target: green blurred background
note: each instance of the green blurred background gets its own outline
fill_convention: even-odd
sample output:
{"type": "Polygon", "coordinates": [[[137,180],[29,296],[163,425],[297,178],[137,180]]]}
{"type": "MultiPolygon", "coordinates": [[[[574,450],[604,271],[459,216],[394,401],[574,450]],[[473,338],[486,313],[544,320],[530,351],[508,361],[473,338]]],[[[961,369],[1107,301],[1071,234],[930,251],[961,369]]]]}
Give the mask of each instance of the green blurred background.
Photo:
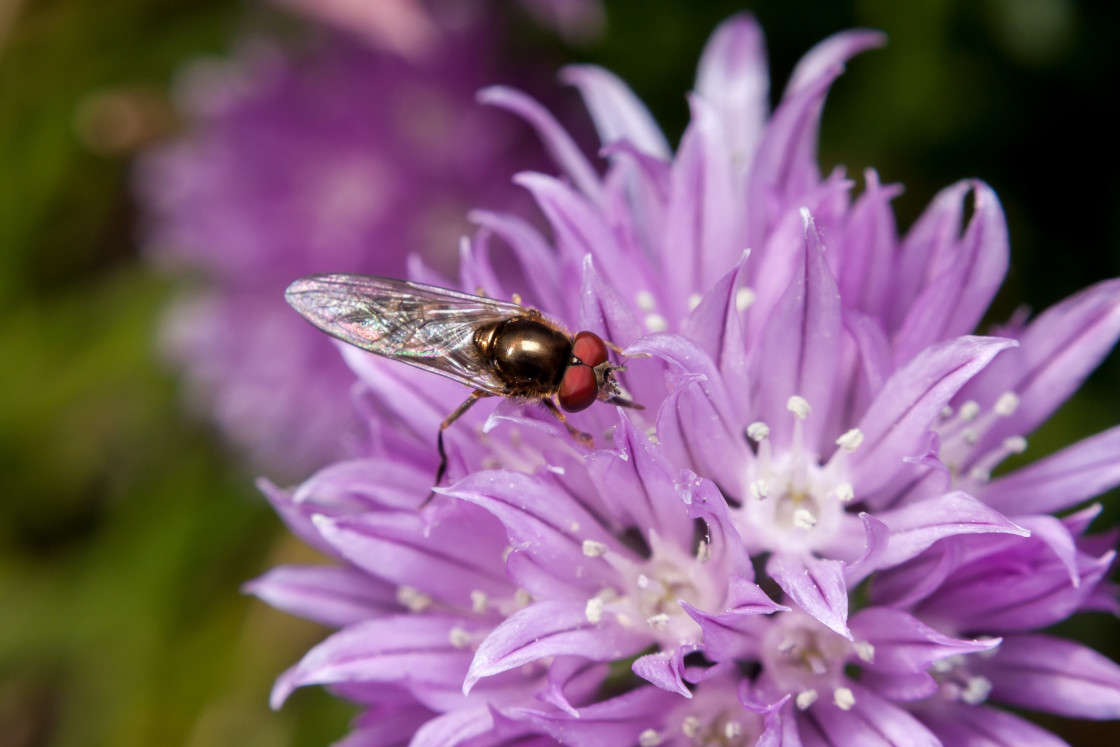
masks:
{"type": "MultiPolygon", "coordinates": [[[[0,0],[0,631],[0,745],[320,745],[344,735],[350,710],[314,688],[297,693],[279,714],[267,710],[270,682],[326,632],[240,596],[238,585],[276,563],[306,557],[255,492],[250,475],[202,423],[185,415],[174,374],[160,366],[152,344],[158,314],[174,286],[148,272],[139,259],[129,183],[130,156],[152,136],[172,128],[165,92],[175,72],[198,55],[224,55],[244,32],[276,21],[260,4],[211,0],[0,0]],[[97,115],[120,94],[142,104],[143,120],[131,139],[101,138],[97,115]]],[[[1115,121],[1108,112],[1120,78],[1120,4],[1055,0],[849,0],[829,2],[762,0],[750,5],[766,30],[777,91],[800,54],[831,32],[855,26],[884,29],[891,43],[854,61],[831,95],[824,121],[822,162],[847,164],[852,175],[871,165],[908,190],[895,204],[905,227],[939,188],[963,176],[983,177],[1001,194],[1011,225],[1014,264],[992,318],[1003,319],[1021,302],[1038,310],[1093,281],[1120,274],[1120,195],[1115,121]]],[[[600,40],[568,47],[532,29],[509,41],[513,54],[542,45],[560,59],[599,62],[621,74],[649,104],[674,141],[688,117],[684,99],[702,44],[717,21],[746,6],[720,1],[607,2],[608,27],[600,40]]],[[[1120,364],[1113,355],[1081,394],[1031,441],[1031,459],[1120,421],[1120,364]]],[[[1120,657],[1117,622],[1098,614],[1059,631],[1088,640],[1115,659],[1120,657]]],[[[1108,743],[1120,735],[1113,724],[1077,724],[1052,718],[1045,723],[1075,744],[1108,743]]],[[[1117,522],[1112,505],[1097,527],[1117,522]]]]}

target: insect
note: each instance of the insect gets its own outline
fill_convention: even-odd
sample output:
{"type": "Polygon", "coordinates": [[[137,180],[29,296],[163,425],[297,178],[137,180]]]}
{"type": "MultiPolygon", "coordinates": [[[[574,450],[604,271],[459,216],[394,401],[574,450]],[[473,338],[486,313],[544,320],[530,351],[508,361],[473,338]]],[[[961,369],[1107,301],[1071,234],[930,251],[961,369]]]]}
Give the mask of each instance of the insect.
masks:
{"type": "Polygon", "coordinates": [[[365,350],[439,374],[471,386],[475,391],[441,423],[437,441],[440,460],[435,485],[442,481],[447,465],[442,433],[480,399],[496,396],[543,404],[584,445],[591,446],[591,437],[569,424],[562,411],[577,413],[598,400],[640,410],[620,389],[614,375],[625,368],[609,361],[608,344],[591,331],[581,331],[573,336],[533,308],[418,283],[382,277],[346,274],[309,275],[293,282],[284,294],[288,303],[308,321],[331,336],[365,350]]]}

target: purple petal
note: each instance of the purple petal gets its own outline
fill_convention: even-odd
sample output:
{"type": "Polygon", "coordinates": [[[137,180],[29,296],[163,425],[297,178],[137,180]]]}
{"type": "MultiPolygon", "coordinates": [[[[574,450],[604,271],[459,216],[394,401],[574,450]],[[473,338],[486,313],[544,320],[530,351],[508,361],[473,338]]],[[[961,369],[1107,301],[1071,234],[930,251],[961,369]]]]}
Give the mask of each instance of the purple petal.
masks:
{"type": "MultiPolygon", "coordinates": [[[[550,575],[541,590],[552,595],[585,600],[615,576],[615,572],[603,557],[589,557],[582,549],[585,540],[599,543],[614,552],[629,553],[600,522],[568,493],[524,473],[500,470],[475,473],[439,492],[477,505],[489,512],[501,522],[509,542],[517,553],[529,556],[550,575]]],[[[518,583],[524,584],[524,580],[515,578],[518,583]]]]}
{"type": "Polygon", "coordinates": [[[696,94],[712,107],[728,140],[731,160],[749,165],[762,133],[769,107],[769,78],[765,44],[762,31],[754,17],[746,13],[738,13],[719,25],[706,45],[700,59],[695,87],[696,94]]]}
{"type": "Polygon", "coordinates": [[[351,518],[318,518],[316,523],[323,537],[343,556],[375,577],[399,585],[411,587],[442,601],[470,610],[472,590],[482,591],[491,597],[510,596],[512,590],[501,561],[500,549],[505,545],[505,536],[487,515],[473,516],[468,511],[458,511],[454,517],[427,530],[417,514],[368,514],[351,518]]]}
{"type": "Polygon", "coordinates": [[[863,525],[866,539],[863,553],[856,559],[848,564],[845,569],[845,581],[848,587],[852,588],[882,565],[881,561],[890,540],[890,529],[886,524],[864,512],[858,515],[863,525]]]}
{"type": "Polygon", "coordinates": [[[543,144],[557,164],[583,194],[597,203],[601,190],[598,174],[571,137],[544,106],[522,92],[503,86],[494,86],[481,90],[478,95],[479,102],[504,108],[519,116],[535,129],[543,144]]]}
{"type": "Polygon", "coordinates": [[[376,707],[363,713],[355,722],[353,731],[342,740],[333,743],[331,747],[392,747],[408,745],[414,734],[430,719],[436,714],[415,702],[376,707]]]}
{"type": "Polygon", "coordinates": [[[667,713],[681,702],[680,696],[647,685],[620,696],[579,709],[579,718],[572,718],[561,712],[544,713],[539,711],[515,708],[504,709],[511,718],[529,723],[549,734],[560,743],[585,747],[614,747],[637,744],[640,734],[653,725],[661,723],[667,713]]]}
{"type": "Polygon", "coordinates": [[[997,655],[985,660],[979,671],[990,679],[993,686],[991,699],[1021,707],[1076,718],[1103,719],[1120,719],[1120,666],[1098,653],[1077,643],[1043,635],[1019,635],[1006,637],[997,655]]]}
{"type": "Polygon", "coordinates": [[[429,615],[423,616],[407,614],[372,620],[340,630],[310,650],[297,665],[283,674],[276,682],[271,697],[272,708],[278,708],[295,688],[305,685],[356,682],[397,682],[419,680],[453,686],[460,681],[470,661],[470,648],[456,648],[451,642],[452,631],[457,628],[469,634],[478,634],[482,629],[478,622],[463,618],[429,615]]]}
{"type": "Polygon", "coordinates": [[[1006,221],[998,200],[991,188],[980,182],[970,182],[974,197],[974,213],[962,238],[956,239],[956,219],[961,212],[958,208],[952,215],[951,232],[939,234],[939,240],[930,250],[929,264],[926,268],[928,280],[917,299],[911,304],[902,325],[895,335],[895,359],[900,365],[931,344],[967,333],[974,329],[1003,281],[1009,261],[1009,250],[1006,221]]]}
{"type": "Polygon", "coordinates": [[[858,640],[870,642],[874,647],[873,660],[865,664],[871,670],[895,673],[916,673],[925,671],[932,663],[952,656],[968,654],[992,649],[999,645],[1000,638],[968,641],[956,639],[942,634],[901,610],[880,607],[866,608],[852,617],[850,624],[852,633],[858,640]]]}
{"type": "Polygon", "coordinates": [[[994,708],[943,702],[939,702],[934,706],[918,710],[919,718],[947,745],[972,745],[976,747],[1022,747],[1027,744],[1033,747],[1070,747],[1067,743],[1049,732],[1017,716],[994,708]]]}
{"type": "Polygon", "coordinates": [[[396,597],[396,589],[352,568],[322,565],[318,566],[279,566],[243,586],[243,591],[252,594],[272,606],[294,615],[332,627],[343,627],[375,616],[401,610],[396,597]]]}
{"type": "Polygon", "coordinates": [[[612,284],[605,281],[596,270],[591,255],[586,255],[582,264],[582,282],[579,300],[579,322],[582,329],[594,332],[602,338],[624,348],[629,347],[643,334],[643,330],[635,316],[633,308],[618,292],[612,284]]]}
{"type": "Polygon", "coordinates": [[[1010,515],[1034,513],[1050,513],[1063,510],[1120,485],[1120,426],[1081,441],[1050,456],[995,480],[983,489],[982,499],[994,508],[1010,515]]]}
{"type": "Polygon", "coordinates": [[[880,184],[878,175],[872,168],[865,172],[866,188],[850,210],[845,228],[831,244],[833,251],[843,258],[837,271],[837,283],[847,308],[858,311],[876,320],[886,320],[894,288],[893,270],[898,242],[894,216],[889,201],[902,190],[898,187],[885,187],[880,184]]]}
{"type": "Polygon", "coordinates": [[[541,234],[532,225],[512,215],[479,210],[469,213],[469,219],[499,237],[512,249],[522,270],[522,274],[531,287],[530,299],[536,306],[556,311],[566,308],[563,300],[569,291],[564,286],[555,253],[541,234]]]}
{"type": "Polygon", "coordinates": [[[802,263],[771,315],[760,344],[752,353],[755,392],[751,399],[761,405],[757,416],[770,426],[772,439],[778,448],[786,446],[792,437],[794,419],[787,410],[787,402],[792,395],[802,396],[814,410],[803,424],[807,449],[820,452],[822,431],[829,418],[833,396],[834,376],[840,356],[842,318],[840,298],[836,283],[824,255],[824,248],[815,224],[806,211],[803,215],[804,242],[801,248],[802,263]]]}
{"type": "Polygon", "coordinates": [[[692,342],[678,335],[656,334],[644,338],[627,350],[627,354],[647,353],[667,361],[680,378],[678,387],[662,405],[658,414],[658,436],[664,450],[683,459],[675,463],[689,465],[728,490],[741,493],[744,470],[754,459],[741,432],[746,423],[734,423],[726,420],[732,411],[729,397],[722,380],[711,359],[692,342]]]}
{"type": "Polygon", "coordinates": [[[891,377],[861,420],[859,427],[864,436],[864,443],[848,456],[852,482],[863,496],[868,496],[888,483],[902,467],[904,458],[920,452],[924,434],[944,406],[965,383],[988,364],[996,354],[1016,343],[1007,339],[966,336],[937,344],[922,352],[891,377]]]}
{"type": "Polygon", "coordinates": [[[680,548],[691,550],[693,529],[692,522],[688,521],[688,508],[679,493],[672,475],[677,472],[659,450],[639,431],[626,413],[622,411],[613,435],[615,451],[599,451],[589,457],[588,468],[599,493],[605,498],[613,513],[623,524],[638,527],[645,535],[651,529],[680,548]]]}
{"type": "Polygon", "coordinates": [[[467,708],[459,708],[443,714],[429,721],[417,731],[409,743],[409,747],[443,747],[461,744],[472,738],[484,735],[493,729],[494,721],[489,707],[485,705],[467,708]]]}
{"type": "MultiPolygon", "coordinates": [[[[725,379],[731,381],[746,381],[748,376],[742,312],[739,308],[739,295],[745,286],[745,270],[748,254],[744,253],[735,267],[704,293],[699,303],[686,320],[682,328],[683,334],[693,340],[710,356],[725,379]]],[[[737,418],[742,419],[746,417],[748,396],[745,387],[734,387],[728,391],[737,418]]]]}
{"type": "Polygon", "coordinates": [[[891,511],[877,513],[876,517],[888,526],[891,532],[888,545],[879,560],[880,567],[885,568],[900,564],[916,556],[941,539],[964,534],[1004,533],[1027,537],[1031,533],[962,491],[955,491],[939,497],[919,502],[891,511]]]}
{"type": "Polygon", "coordinates": [[[856,55],[870,49],[884,45],[887,39],[885,34],[875,31],[858,29],[840,32],[829,37],[816,45],[800,59],[791,76],[782,98],[787,98],[821,79],[830,77],[832,69],[836,66],[841,66],[856,55]]]}
{"type": "Polygon", "coordinates": [[[781,611],[790,611],[789,607],[775,603],[755,584],[740,576],[732,576],[725,610],[716,614],[700,610],[684,602],[680,603],[685,612],[701,627],[704,653],[715,662],[729,661],[758,653],[758,638],[764,629],[755,624],[759,616],[781,611]]]}
{"type": "Polygon", "coordinates": [[[607,621],[614,619],[610,612],[604,613],[604,622],[593,624],[587,620],[586,604],[548,601],[538,601],[508,617],[485,639],[476,652],[463,686],[463,692],[468,693],[478,680],[551,656],[573,655],[596,661],[612,661],[630,656],[649,644],[648,636],[607,621]]]}
{"type": "Polygon", "coordinates": [[[646,106],[620,78],[603,68],[589,65],[570,65],[561,70],[561,80],[578,88],[591,115],[602,144],[607,145],[626,139],[640,150],[651,155],[668,160],[672,157],[672,150],[646,106]]]}
{"type": "Polygon", "coordinates": [[[1020,347],[1001,356],[961,392],[961,398],[973,399],[985,407],[991,407],[1004,392],[1013,391],[1020,397],[1018,407],[1010,416],[998,418],[980,438],[973,453],[978,458],[999,444],[1005,437],[1030,433],[1076,390],[1085,378],[1111,350],[1120,334],[1120,280],[1110,280],[1091,287],[1047,310],[1028,326],[1019,339],[1020,347]]]}
{"type": "Polygon", "coordinates": [[[848,711],[822,704],[797,714],[800,727],[807,721],[812,722],[824,737],[827,745],[857,745],[861,747],[906,745],[910,747],[940,747],[941,743],[931,732],[909,713],[880,698],[869,690],[855,683],[847,683],[855,696],[855,703],[848,711]]]}
{"type": "Polygon", "coordinates": [[[680,306],[676,315],[684,316],[683,304],[692,294],[704,292],[732,267],[746,248],[740,217],[741,194],[726,153],[724,134],[715,115],[702,100],[692,99],[692,121],[685,133],[671,171],[670,192],[659,255],[675,300],[680,306]]]}
{"type": "Polygon", "coordinates": [[[774,553],[766,564],[767,572],[796,604],[823,624],[848,639],[853,639],[847,624],[848,608],[848,591],[843,578],[843,562],[781,553],[774,553]]]}
{"type": "Polygon", "coordinates": [[[681,677],[681,658],[678,651],[652,653],[638,658],[632,665],[632,671],[638,676],[666,691],[678,694],[691,700],[692,694],[681,677]]]}

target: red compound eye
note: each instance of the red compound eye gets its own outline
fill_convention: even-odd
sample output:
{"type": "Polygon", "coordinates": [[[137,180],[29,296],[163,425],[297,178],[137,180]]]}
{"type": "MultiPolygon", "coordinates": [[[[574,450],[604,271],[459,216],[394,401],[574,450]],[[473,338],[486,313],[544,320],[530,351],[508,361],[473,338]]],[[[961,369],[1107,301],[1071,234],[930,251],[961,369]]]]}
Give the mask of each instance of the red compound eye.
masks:
{"type": "Polygon", "coordinates": [[[608,360],[608,353],[605,343],[595,334],[588,331],[581,331],[575,337],[573,345],[573,356],[582,362],[585,366],[594,367],[608,360]]]}
{"type": "Polygon", "coordinates": [[[567,412],[577,412],[585,409],[595,402],[598,396],[598,387],[593,367],[608,360],[607,348],[601,339],[593,333],[584,330],[577,334],[574,340],[572,354],[580,363],[569,365],[562,378],[558,393],[559,405],[567,412]]]}

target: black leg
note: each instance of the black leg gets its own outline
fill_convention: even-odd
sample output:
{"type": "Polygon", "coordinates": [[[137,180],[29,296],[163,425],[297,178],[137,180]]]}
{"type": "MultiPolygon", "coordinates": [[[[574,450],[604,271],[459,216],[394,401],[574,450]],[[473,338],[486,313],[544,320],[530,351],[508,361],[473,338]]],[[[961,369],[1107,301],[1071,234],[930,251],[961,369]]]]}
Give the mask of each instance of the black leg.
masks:
{"type": "MultiPolygon", "coordinates": [[[[437,437],[437,447],[440,458],[440,463],[435,477],[434,488],[439,486],[445,474],[447,466],[447,457],[444,445],[444,431],[480,399],[494,395],[482,390],[474,390],[465,401],[442,422],[437,437]]],[[[435,494],[433,489],[418,508],[423,508],[434,498],[435,494]]]]}

